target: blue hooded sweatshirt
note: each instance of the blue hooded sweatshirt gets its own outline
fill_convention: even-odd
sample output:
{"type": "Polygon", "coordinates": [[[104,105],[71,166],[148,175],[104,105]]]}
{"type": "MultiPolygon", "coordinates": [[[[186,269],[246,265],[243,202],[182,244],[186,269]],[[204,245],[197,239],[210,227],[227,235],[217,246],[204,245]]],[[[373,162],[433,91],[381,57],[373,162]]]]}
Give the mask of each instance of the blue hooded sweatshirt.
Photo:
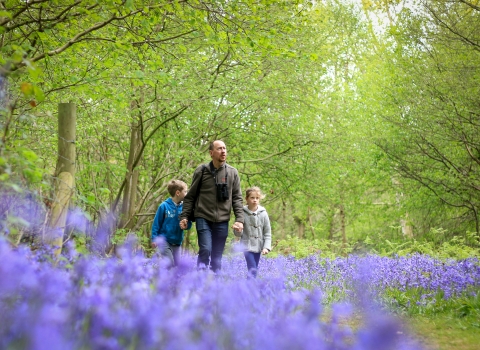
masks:
{"type": "MultiPolygon", "coordinates": [[[[152,227],[152,243],[158,236],[163,236],[168,243],[175,245],[179,245],[183,242],[184,233],[179,224],[179,216],[183,208],[183,201],[177,205],[170,197],[158,207],[152,227]]],[[[186,229],[191,229],[192,223],[190,220],[186,229]]]]}

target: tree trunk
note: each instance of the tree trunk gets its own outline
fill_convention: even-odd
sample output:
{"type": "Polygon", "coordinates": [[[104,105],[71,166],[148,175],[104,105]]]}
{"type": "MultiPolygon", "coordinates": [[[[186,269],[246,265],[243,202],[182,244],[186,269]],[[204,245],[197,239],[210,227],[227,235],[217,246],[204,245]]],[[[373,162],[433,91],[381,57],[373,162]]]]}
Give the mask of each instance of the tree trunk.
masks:
{"type": "Polygon", "coordinates": [[[0,108],[2,108],[5,110],[9,109],[8,108],[8,99],[9,101],[8,94],[8,81],[7,77],[2,74],[0,74],[0,108]]]}
{"type": "MultiPolygon", "coordinates": [[[[400,224],[403,238],[413,238],[413,228],[408,222],[408,213],[406,213],[404,218],[400,218],[400,224]]],[[[400,207],[403,194],[400,190],[396,190],[396,203],[398,207],[400,207]]],[[[396,178],[392,178],[392,184],[398,188],[400,188],[401,184],[399,180],[396,178]]]]}
{"type": "Polygon", "coordinates": [[[343,248],[345,248],[347,243],[346,231],[345,216],[345,211],[344,206],[342,203],[339,207],[339,211],[340,221],[341,231],[343,248]]]}
{"type": "Polygon", "coordinates": [[[409,224],[408,217],[408,213],[406,213],[405,218],[400,220],[401,227],[403,238],[409,238],[409,239],[413,238],[413,227],[409,224]]]}
{"type": "Polygon", "coordinates": [[[480,236],[478,236],[478,235],[480,232],[480,226],[478,212],[477,208],[474,205],[473,210],[475,218],[475,224],[477,235],[478,239],[478,243],[480,243],[480,236]]]}
{"type": "Polygon", "coordinates": [[[142,148],[142,128],[143,124],[141,106],[143,99],[141,96],[139,101],[134,98],[131,102],[130,107],[130,111],[132,119],[131,125],[130,146],[127,164],[127,170],[124,189],[123,190],[123,198],[120,219],[119,228],[127,228],[131,229],[135,224],[134,217],[136,206],[137,185],[138,183],[139,172],[137,168],[139,154],[142,148]]]}
{"type": "Polygon", "coordinates": [[[305,225],[303,221],[299,218],[295,216],[294,219],[295,223],[297,224],[298,234],[298,238],[302,239],[303,237],[304,239],[305,229],[305,225]]]}
{"type": "Polygon", "coordinates": [[[133,216],[135,212],[136,197],[139,171],[134,166],[134,162],[137,156],[137,152],[139,151],[141,146],[140,127],[138,122],[133,121],[131,127],[131,137],[129,155],[127,166],[126,183],[124,189],[122,207],[120,217],[120,222],[119,227],[121,228],[132,227],[134,223],[133,220],[133,216]]]}
{"type": "Polygon", "coordinates": [[[312,237],[314,241],[315,239],[315,232],[312,219],[311,212],[310,213],[311,209],[310,207],[307,207],[307,219],[310,227],[311,233],[312,231],[312,237]]]}
{"type": "Polygon", "coordinates": [[[329,233],[328,238],[330,242],[333,242],[334,239],[335,229],[336,208],[333,204],[331,207],[331,212],[329,229],[329,233]]]}
{"type": "MultiPolygon", "coordinates": [[[[12,120],[13,114],[13,108],[9,102],[8,85],[8,80],[6,76],[2,73],[0,73],[0,119],[1,123],[0,128],[2,129],[0,141],[0,156],[3,156],[6,146],[8,134],[9,126],[12,120]]],[[[1,170],[0,168],[0,173],[4,173],[3,166],[1,170]]]]}
{"type": "Polygon", "coordinates": [[[182,245],[183,245],[183,249],[184,251],[188,251],[193,247],[190,241],[191,236],[191,232],[193,228],[189,230],[186,231],[186,232],[184,241],[182,245]]]}
{"type": "Polygon", "coordinates": [[[281,236],[282,238],[286,236],[286,203],[282,197],[282,205],[281,218],[280,223],[281,221],[280,230],[281,236]]]}

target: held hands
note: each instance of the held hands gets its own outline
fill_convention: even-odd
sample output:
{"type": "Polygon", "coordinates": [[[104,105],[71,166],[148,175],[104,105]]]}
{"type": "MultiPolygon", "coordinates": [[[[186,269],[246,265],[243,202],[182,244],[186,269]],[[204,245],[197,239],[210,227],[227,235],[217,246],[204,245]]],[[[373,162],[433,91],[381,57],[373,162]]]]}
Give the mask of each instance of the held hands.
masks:
{"type": "Polygon", "coordinates": [[[262,250],[262,255],[265,255],[269,253],[269,250],[265,248],[262,250]]]}
{"type": "Polygon", "coordinates": [[[186,219],[182,219],[179,224],[181,229],[183,230],[187,229],[188,224],[188,220],[186,219]]]}
{"type": "Polygon", "coordinates": [[[239,222],[235,222],[232,226],[232,229],[237,233],[241,233],[243,230],[243,223],[239,222]]]}

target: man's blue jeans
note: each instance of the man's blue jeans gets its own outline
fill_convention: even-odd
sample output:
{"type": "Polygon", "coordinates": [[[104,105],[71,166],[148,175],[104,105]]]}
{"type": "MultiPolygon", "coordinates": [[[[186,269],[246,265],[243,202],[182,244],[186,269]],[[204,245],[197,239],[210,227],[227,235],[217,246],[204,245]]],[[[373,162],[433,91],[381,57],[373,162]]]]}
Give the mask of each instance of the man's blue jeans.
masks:
{"type": "Polygon", "coordinates": [[[261,254],[259,251],[259,253],[255,253],[247,251],[244,254],[247,265],[247,268],[250,276],[255,278],[257,275],[258,267],[261,254]]]}
{"type": "Polygon", "coordinates": [[[228,221],[224,222],[212,222],[202,218],[196,218],[196,228],[198,237],[199,253],[197,261],[197,267],[202,268],[206,268],[210,267],[214,272],[221,270],[221,261],[228,233],[228,221]]]}

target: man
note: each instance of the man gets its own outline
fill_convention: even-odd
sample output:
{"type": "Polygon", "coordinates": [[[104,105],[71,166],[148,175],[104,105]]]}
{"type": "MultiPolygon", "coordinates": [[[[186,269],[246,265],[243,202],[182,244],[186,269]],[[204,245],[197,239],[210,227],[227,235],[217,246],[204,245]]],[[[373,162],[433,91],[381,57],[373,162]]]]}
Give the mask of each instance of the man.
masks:
{"type": "Polygon", "coordinates": [[[180,227],[186,230],[188,223],[188,218],[192,213],[195,218],[199,249],[197,264],[199,268],[210,268],[215,272],[221,269],[221,261],[228,233],[228,225],[232,208],[235,216],[235,222],[232,228],[239,233],[243,230],[243,205],[239,174],[237,170],[226,163],[227,151],[224,141],[216,140],[210,144],[209,150],[212,161],[208,164],[199,166],[194,172],[190,189],[184,199],[182,212],[180,216],[180,227]]]}

